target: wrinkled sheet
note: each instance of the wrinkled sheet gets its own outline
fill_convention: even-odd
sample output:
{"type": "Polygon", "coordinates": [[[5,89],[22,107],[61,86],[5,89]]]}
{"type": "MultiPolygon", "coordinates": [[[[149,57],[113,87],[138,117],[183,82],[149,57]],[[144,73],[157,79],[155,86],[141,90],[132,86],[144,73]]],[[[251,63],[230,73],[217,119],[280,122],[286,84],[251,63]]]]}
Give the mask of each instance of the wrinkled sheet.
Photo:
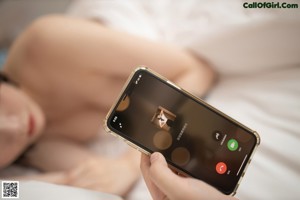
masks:
{"type": "MultiPolygon", "coordinates": [[[[219,75],[219,80],[206,99],[212,105],[258,132],[262,141],[242,182],[237,194],[240,199],[297,199],[300,195],[300,76],[300,14],[299,9],[245,9],[242,5],[244,1],[224,1],[220,0],[210,1],[189,0],[185,1],[134,1],[116,1],[112,3],[107,1],[77,0],[70,8],[68,14],[97,20],[109,27],[158,41],[169,42],[191,51],[208,62],[216,71],[219,75]]],[[[288,1],[288,3],[297,3],[297,1],[288,1]]]]}

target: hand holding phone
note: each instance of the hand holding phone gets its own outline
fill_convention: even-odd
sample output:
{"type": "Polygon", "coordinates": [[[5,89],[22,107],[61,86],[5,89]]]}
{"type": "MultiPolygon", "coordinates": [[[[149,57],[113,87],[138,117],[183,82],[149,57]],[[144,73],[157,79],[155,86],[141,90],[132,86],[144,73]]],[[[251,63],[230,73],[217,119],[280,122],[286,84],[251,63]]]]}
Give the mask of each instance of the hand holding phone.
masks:
{"type": "Polygon", "coordinates": [[[131,146],[146,154],[150,154],[157,151],[162,153],[166,159],[169,166],[182,174],[199,179],[211,185],[225,194],[235,194],[237,188],[245,172],[246,168],[250,162],[254,152],[260,142],[260,139],[257,133],[221,112],[200,99],[190,94],[163,77],[146,68],[138,68],[129,78],[116,102],[112,107],[105,120],[105,127],[107,131],[116,136],[121,138],[131,146]]]}
{"type": "Polygon", "coordinates": [[[222,194],[222,193],[211,186],[203,182],[203,181],[188,177],[183,177],[176,174],[168,168],[166,161],[160,153],[156,152],[150,155],[150,157],[142,153],[141,160],[141,170],[145,181],[149,191],[153,199],[168,199],[173,200],[196,199],[212,199],[233,200],[237,200],[236,198],[222,194]]]}

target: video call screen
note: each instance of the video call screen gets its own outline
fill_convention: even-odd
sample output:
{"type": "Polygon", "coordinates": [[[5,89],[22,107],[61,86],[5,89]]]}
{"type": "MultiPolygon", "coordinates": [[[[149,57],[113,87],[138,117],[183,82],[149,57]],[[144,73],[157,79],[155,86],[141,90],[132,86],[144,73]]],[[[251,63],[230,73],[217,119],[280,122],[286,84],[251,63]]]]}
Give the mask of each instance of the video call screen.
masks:
{"type": "Polygon", "coordinates": [[[170,164],[174,166],[190,176],[200,179],[214,186],[225,193],[229,194],[233,191],[254,148],[257,142],[254,134],[223,116],[205,105],[190,97],[179,89],[169,84],[145,70],[139,70],[133,77],[124,92],[108,120],[109,128],[124,138],[152,153],[157,151],[162,153],[170,164]]]}

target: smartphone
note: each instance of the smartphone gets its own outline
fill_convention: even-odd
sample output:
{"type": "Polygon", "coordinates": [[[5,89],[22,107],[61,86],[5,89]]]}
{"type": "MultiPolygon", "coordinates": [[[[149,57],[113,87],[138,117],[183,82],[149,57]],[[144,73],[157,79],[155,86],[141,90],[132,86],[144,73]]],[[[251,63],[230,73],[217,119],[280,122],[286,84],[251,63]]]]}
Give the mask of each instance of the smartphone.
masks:
{"type": "Polygon", "coordinates": [[[160,75],[145,67],[139,67],[130,76],[125,85],[119,97],[108,113],[105,119],[104,126],[106,131],[122,139],[131,146],[146,154],[150,154],[154,152],[161,152],[165,157],[170,167],[182,174],[202,180],[216,188],[225,194],[234,195],[257,146],[260,144],[260,137],[256,132],[238,122],[210,105],[199,98],[194,96],[160,75]]]}

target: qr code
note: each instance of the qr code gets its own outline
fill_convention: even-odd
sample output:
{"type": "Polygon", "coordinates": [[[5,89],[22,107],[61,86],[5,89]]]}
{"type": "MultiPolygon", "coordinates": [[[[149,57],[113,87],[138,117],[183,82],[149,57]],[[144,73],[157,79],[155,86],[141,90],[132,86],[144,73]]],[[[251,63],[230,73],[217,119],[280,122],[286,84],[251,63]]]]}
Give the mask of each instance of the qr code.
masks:
{"type": "Polygon", "coordinates": [[[2,181],[2,198],[14,199],[18,199],[19,197],[19,181],[2,181]]]}

